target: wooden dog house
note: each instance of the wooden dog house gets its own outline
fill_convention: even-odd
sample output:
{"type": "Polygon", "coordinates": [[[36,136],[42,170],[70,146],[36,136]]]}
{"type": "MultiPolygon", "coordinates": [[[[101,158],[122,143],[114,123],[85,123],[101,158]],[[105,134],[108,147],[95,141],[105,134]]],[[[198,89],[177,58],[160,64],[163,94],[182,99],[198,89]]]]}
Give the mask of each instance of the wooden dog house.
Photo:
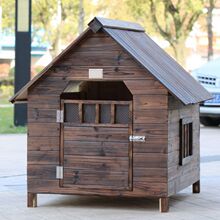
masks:
{"type": "Polygon", "coordinates": [[[197,82],[174,60],[146,35],[143,28],[138,24],[95,17],[89,24],[87,29],[40,73],[11,98],[11,103],[28,103],[28,163],[27,167],[28,189],[28,207],[37,206],[37,194],[44,193],[138,197],[154,197],[159,199],[160,211],[168,211],[168,198],[188,186],[193,185],[193,192],[198,193],[200,189],[199,181],[200,177],[199,134],[200,129],[199,116],[199,102],[210,99],[211,95],[197,82]]]}

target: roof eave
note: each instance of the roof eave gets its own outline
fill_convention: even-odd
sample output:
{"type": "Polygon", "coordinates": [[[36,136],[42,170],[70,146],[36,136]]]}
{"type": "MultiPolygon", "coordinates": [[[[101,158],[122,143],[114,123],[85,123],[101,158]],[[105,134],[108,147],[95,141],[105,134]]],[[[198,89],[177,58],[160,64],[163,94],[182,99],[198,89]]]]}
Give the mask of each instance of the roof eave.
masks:
{"type": "Polygon", "coordinates": [[[22,100],[9,101],[13,104],[22,104],[27,103],[28,100],[26,99],[22,100]]]}

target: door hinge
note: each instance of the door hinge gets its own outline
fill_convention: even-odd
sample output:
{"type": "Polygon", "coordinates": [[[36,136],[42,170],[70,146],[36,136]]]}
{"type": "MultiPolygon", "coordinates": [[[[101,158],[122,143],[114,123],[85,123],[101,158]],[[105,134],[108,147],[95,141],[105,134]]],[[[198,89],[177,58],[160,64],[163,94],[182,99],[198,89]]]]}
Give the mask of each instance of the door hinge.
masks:
{"type": "Polygon", "coordinates": [[[64,117],[63,110],[57,110],[56,115],[56,122],[61,123],[65,122],[64,121],[64,117]]]}
{"type": "Polygon", "coordinates": [[[59,179],[63,179],[63,166],[56,166],[56,178],[59,179]]]}
{"type": "Polygon", "coordinates": [[[136,136],[130,135],[129,137],[129,141],[136,142],[145,142],[145,136],[136,136]]]}

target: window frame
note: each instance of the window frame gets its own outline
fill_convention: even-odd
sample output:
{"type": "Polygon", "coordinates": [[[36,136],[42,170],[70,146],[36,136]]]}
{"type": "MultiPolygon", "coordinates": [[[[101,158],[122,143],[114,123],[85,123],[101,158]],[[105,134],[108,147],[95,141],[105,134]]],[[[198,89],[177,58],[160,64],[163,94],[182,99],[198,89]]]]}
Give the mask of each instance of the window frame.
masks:
{"type": "Polygon", "coordinates": [[[67,125],[89,126],[106,126],[123,127],[127,127],[132,121],[132,101],[125,101],[95,100],[74,100],[62,99],[64,114],[64,124],[67,125]],[[71,122],[66,121],[66,108],[65,110],[66,105],[64,104],[77,104],[78,106],[79,122],[71,122]],[[116,106],[118,106],[119,105],[128,106],[128,113],[127,111],[128,117],[128,121],[125,123],[118,123],[116,120],[116,106]],[[93,122],[87,122],[84,120],[85,112],[84,113],[85,108],[83,107],[86,105],[95,105],[95,121],[93,122]],[[101,123],[101,113],[102,115],[101,109],[101,105],[110,105],[110,121],[105,123],[101,123]]]}
{"type": "Polygon", "coordinates": [[[179,165],[181,166],[186,164],[190,162],[193,155],[193,122],[192,117],[186,117],[180,119],[179,140],[179,165]]]}

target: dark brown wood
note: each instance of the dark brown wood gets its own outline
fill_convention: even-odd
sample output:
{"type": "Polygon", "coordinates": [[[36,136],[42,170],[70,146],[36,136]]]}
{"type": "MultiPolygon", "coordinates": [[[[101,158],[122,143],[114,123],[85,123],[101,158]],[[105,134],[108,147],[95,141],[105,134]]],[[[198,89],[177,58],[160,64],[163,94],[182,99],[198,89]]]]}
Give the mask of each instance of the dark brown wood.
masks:
{"type": "Polygon", "coordinates": [[[124,127],[114,127],[116,128],[110,127],[94,127],[90,126],[92,127],[65,127],[64,132],[64,140],[71,141],[82,141],[80,140],[89,141],[107,141],[112,142],[110,141],[127,142],[128,140],[128,128],[124,127]]]}
{"type": "Polygon", "coordinates": [[[28,178],[32,178],[35,179],[40,178],[49,180],[53,180],[56,179],[56,166],[60,164],[59,163],[49,164],[39,164],[35,163],[37,164],[28,164],[28,167],[27,172],[28,178]]]}
{"type": "MultiPolygon", "coordinates": [[[[132,56],[107,34],[102,32],[93,33],[90,31],[74,49],[67,52],[60,58],[59,62],[55,62],[42,78],[29,88],[28,93],[28,164],[27,168],[28,190],[33,204],[33,195],[40,193],[51,193],[89,195],[122,196],[129,197],[152,197],[160,199],[161,211],[168,211],[168,197],[191,185],[198,190],[199,170],[199,105],[184,105],[167,91],[164,85],[147,70],[134,60],[132,56]],[[180,137],[179,127],[180,119],[188,120],[190,117],[193,124],[192,129],[193,153],[182,166],[179,165],[180,137]],[[56,122],[56,110],[65,110],[65,105],[73,106],[75,104],[77,111],[70,111],[69,116],[78,112],[77,120],[68,120],[63,123],[56,122]],[[103,68],[103,78],[97,79],[89,79],[88,71],[92,68],[96,69],[103,68]],[[94,116],[92,121],[85,121],[85,105],[94,105],[94,116]],[[67,94],[62,92],[74,81],[79,87],[76,94],[67,94]],[[64,166],[64,179],[56,179],[56,166],[64,166]],[[145,136],[145,141],[141,142],[129,141],[129,136],[145,136]],[[102,108],[105,104],[109,106],[105,118],[101,120],[102,108]],[[118,116],[123,117],[121,121],[118,116]]],[[[185,148],[186,156],[190,153],[188,148],[185,148]]],[[[188,134],[185,141],[189,141],[188,134]]],[[[185,89],[181,87],[178,91],[185,89]]]]}
{"type": "Polygon", "coordinates": [[[193,193],[200,193],[200,180],[198,181],[194,183],[193,183],[192,187],[193,189],[193,193]]]}
{"type": "Polygon", "coordinates": [[[128,88],[132,93],[134,95],[145,95],[145,94],[149,95],[153,95],[158,94],[158,95],[162,94],[166,95],[167,93],[167,89],[160,83],[157,80],[153,79],[148,79],[138,80],[132,79],[130,80],[124,80],[125,83],[128,88]]]}
{"type": "MultiPolygon", "coordinates": [[[[59,143],[60,147],[59,151],[60,149],[59,154],[59,165],[62,166],[64,165],[64,124],[62,123],[60,123],[60,141],[59,143]]],[[[64,112],[64,102],[65,101],[61,100],[60,105],[60,110],[64,112]]],[[[60,187],[62,187],[64,183],[63,179],[60,179],[59,183],[60,187]]],[[[63,116],[64,118],[64,115],[63,116]]]]}
{"type": "Polygon", "coordinates": [[[27,160],[28,158],[28,164],[59,164],[59,151],[28,151],[27,160]]]}
{"type": "Polygon", "coordinates": [[[37,194],[36,193],[32,193],[28,192],[27,198],[28,196],[27,201],[27,207],[28,207],[32,208],[37,207],[37,194]]]}
{"type": "Polygon", "coordinates": [[[128,187],[128,173],[125,171],[114,171],[106,172],[106,170],[96,170],[92,171],[91,169],[86,170],[84,169],[81,170],[72,168],[65,168],[64,173],[64,186],[72,187],[75,186],[79,186],[82,188],[99,188],[104,189],[108,188],[126,190],[128,187]]]}
{"type": "Polygon", "coordinates": [[[42,123],[44,122],[38,123],[29,123],[28,126],[28,136],[35,137],[59,137],[60,126],[58,122],[57,124],[55,120],[54,119],[54,123],[42,123]]]}
{"type": "Polygon", "coordinates": [[[147,121],[149,123],[155,124],[157,123],[162,124],[167,122],[167,110],[155,109],[151,109],[147,110],[138,110],[134,111],[134,123],[138,123],[136,124],[143,123],[145,121],[147,121]],[[160,116],[160,117],[157,116],[161,115],[160,116]]]}
{"type": "MultiPolygon", "coordinates": [[[[128,154],[129,160],[129,166],[128,177],[129,189],[132,190],[133,186],[133,142],[129,142],[128,146],[129,146],[128,154]]],[[[130,102],[129,107],[129,125],[128,132],[129,136],[132,135],[133,135],[133,102],[130,102]]]]}
{"type": "Polygon", "coordinates": [[[167,197],[161,197],[159,200],[159,208],[160,212],[168,212],[169,210],[169,198],[167,197]]]}
{"type": "Polygon", "coordinates": [[[199,106],[197,105],[189,106],[185,106],[178,101],[174,98],[169,97],[169,108],[168,119],[169,117],[168,126],[168,163],[169,167],[168,172],[168,189],[169,195],[173,195],[188,186],[192,185],[199,180],[200,176],[199,161],[200,161],[199,150],[199,129],[200,125],[199,120],[199,106]],[[178,163],[180,156],[178,153],[180,149],[180,139],[181,141],[180,134],[179,130],[180,120],[184,118],[184,123],[191,122],[193,123],[193,135],[192,137],[193,141],[192,150],[192,155],[185,158],[182,166],[178,165],[178,163]]]}
{"type": "Polygon", "coordinates": [[[28,181],[28,187],[32,192],[43,193],[53,193],[68,194],[73,195],[71,194],[82,195],[88,195],[110,196],[115,196],[136,197],[150,197],[159,198],[162,196],[167,196],[167,192],[164,192],[166,188],[166,184],[165,183],[163,187],[161,187],[161,183],[151,184],[153,183],[145,183],[145,185],[135,185],[132,191],[126,190],[114,189],[98,189],[94,187],[90,188],[72,187],[59,187],[59,181],[57,180],[49,180],[45,179],[29,178],[28,181]],[[163,189],[163,191],[160,190],[163,189]]]}
{"type": "Polygon", "coordinates": [[[103,104],[118,105],[129,105],[129,120],[127,126],[125,123],[123,127],[114,126],[112,123],[108,128],[106,123],[104,128],[101,123],[99,127],[94,127],[94,123],[90,124],[86,122],[86,126],[78,125],[77,127],[70,124],[64,123],[64,138],[63,151],[64,149],[63,160],[64,174],[63,187],[74,187],[79,186],[82,188],[96,188],[107,189],[114,188],[127,190],[132,188],[132,144],[128,140],[129,132],[131,132],[132,126],[132,107],[131,102],[119,101],[103,101],[79,100],[78,102],[73,100],[67,100],[68,103],[72,102],[77,103],[94,105],[95,109],[96,117],[95,123],[99,123],[99,105],[103,104]],[[111,149],[110,153],[108,153],[107,149],[111,149]],[[119,178],[118,174],[123,174],[119,178]],[[107,156],[112,154],[112,157],[107,156]]]}
{"type": "Polygon", "coordinates": [[[100,156],[119,157],[127,157],[128,155],[128,145],[125,141],[124,143],[122,142],[118,143],[107,141],[109,142],[99,142],[93,141],[95,142],[81,140],[79,141],[65,141],[64,143],[65,147],[64,151],[65,155],[68,155],[72,154],[78,156],[76,155],[95,156],[100,156]]]}
{"type": "Polygon", "coordinates": [[[38,137],[34,137],[30,136],[28,138],[28,150],[31,151],[59,151],[59,141],[60,137],[59,136],[55,137],[40,137],[40,139],[38,135],[38,137]]]}
{"type": "MultiPolygon", "coordinates": [[[[128,66],[116,65],[114,66],[102,66],[103,70],[104,79],[107,80],[122,80],[120,79],[127,80],[135,79],[137,80],[141,79],[143,80],[150,79],[154,79],[150,74],[146,76],[146,71],[144,70],[140,67],[132,66],[128,66]]],[[[66,80],[87,80],[88,78],[88,70],[89,66],[71,66],[73,65],[67,67],[65,66],[58,66],[54,68],[53,77],[59,80],[65,77],[66,80]]],[[[95,65],[91,66],[94,68],[99,68],[99,66],[95,65]]],[[[95,46],[93,49],[95,50],[95,46]]],[[[80,49],[83,50],[83,48],[80,49]]]]}
{"type": "Polygon", "coordinates": [[[75,103],[79,104],[77,103],[88,104],[119,104],[123,105],[130,104],[130,101],[116,101],[112,100],[114,101],[110,100],[63,100],[64,103],[75,103]]]}

